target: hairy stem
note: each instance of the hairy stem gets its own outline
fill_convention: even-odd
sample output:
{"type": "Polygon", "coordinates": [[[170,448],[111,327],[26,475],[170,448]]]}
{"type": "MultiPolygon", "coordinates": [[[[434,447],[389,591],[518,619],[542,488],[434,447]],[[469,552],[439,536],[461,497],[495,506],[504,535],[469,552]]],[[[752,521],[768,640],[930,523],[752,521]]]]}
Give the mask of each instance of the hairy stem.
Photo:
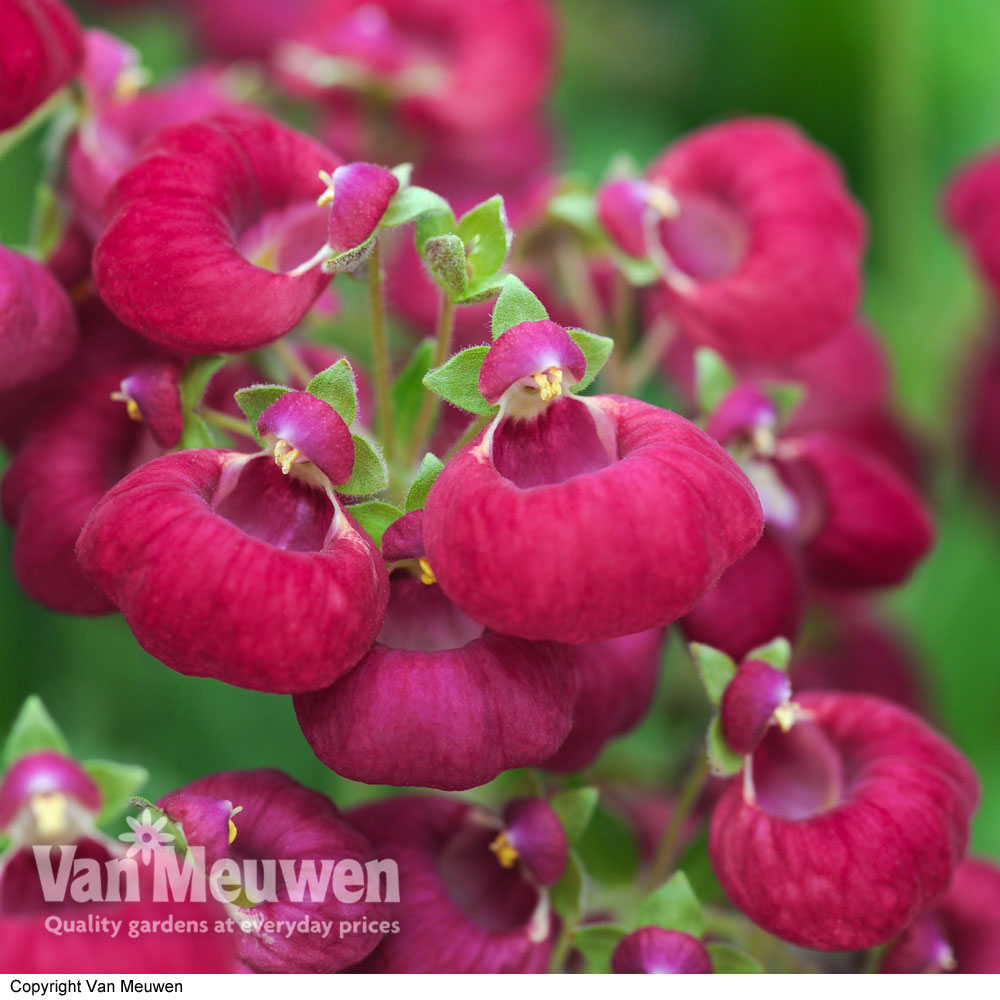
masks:
{"type": "MultiPolygon", "coordinates": [[[[440,409],[441,401],[437,394],[427,389],[418,412],[410,439],[407,457],[410,466],[415,464],[429,443],[435,421],[440,409]]],[[[446,293],[442,293],[441,303],[436,330],[435,345],[431,366],[435,369],[446,362],[450,352],[454,328],[455,306],[446,293]]]]}
{"type": "Polygon", "coordinates": [[[376,428],[387,460],[391,460],[393,448],[392,403],[389,376],[389,354],[385,320],[382,286],[381,260],[379,243],[377,239],[368,262],[370,313],[373,350],[376,412],[376,428]]]}
{"type": "Polygon", "coordinates": [[[211,408],[201,407],[197,412],[204,421],[221,429],[252,438],[254,435],[249,423],[245,420],[211,408]]]}
{"type": "Polygon", "coordinates": [[[700,753],[698,760],[687,775],[679,793],[668,824],[658,848],[649,876],[649,885],[652,890],[666,881],[673,869],[680,847],[684,827],[702,793],[709,775],[708,760],[704,753],[700,753]]]}
{"type": "Polygon", "coordinates": [[[620,272],[615,276],[612,334],[614,345],[605,370],[610,390],[614,393],[627,394],[631,388],[628,358],[631,350],[634,301],[634,288],[620,272]]]}
{"type": "Polygon", "coordinates": [[[272,351],[287,371],[290,379],[293,379],[300,383],[303,390],[308,384],[314,375],[299,356],[285,340],[278,340],[271,345],[272,351]]]}

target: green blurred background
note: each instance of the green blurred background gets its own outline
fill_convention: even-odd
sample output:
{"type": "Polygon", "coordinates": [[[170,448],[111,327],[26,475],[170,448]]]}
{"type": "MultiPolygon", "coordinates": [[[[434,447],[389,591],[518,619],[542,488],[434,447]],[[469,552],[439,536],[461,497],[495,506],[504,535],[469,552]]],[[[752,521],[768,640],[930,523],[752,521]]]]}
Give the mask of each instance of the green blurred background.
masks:
{"type": "MultiPolygon", "coordinates": [[[[890,347],[895,364],[897,403],[927,439],[936,464],[932,495],[941,534],[936,550],[907,586],[886,601],[905,625],[928,670],[935,716],[978,766],[986,793],[974,830],[975,849],[1000,857],[1000,515],[961,480],[955,437],[961,372],[984,321],[985,307],[966,262],[939,222],[939,194],[948,175],[968,156],[1000,141],[1000,4],[990,0],[753,0],[562,0],[565,52],[553,110],[565,133],[565,163],[597,180],[614,154],[626,149],[643,163],[681,132],[734,113],[787,115],[838,156],[872,220],[866,308],[890,347]]],[[[314,760],[295,723],[290,701],[178,676],[141,652],[121,618],[85,620],[55,615],[33,604],[18,589],[9,572],[10,532],[0,526],[0,732],[29,693],[39,692],[80,754],[140,763],[151,769],[150,797],[210,771],[275,765],[349,803],[367,791],[336,778],[314,760]]],[[[194,55],[180,16],[164,4],[106,13],[80,6],[84,22],[109,26],[139,46],[157,79],[194,55]]],[[[0,235],[6,243],[26,243],[31,192],[39,169],[38,147],[29,143],[0,162],[0,235]]],[[[657,717],[632,743],[633,750],[656,757],[668,710],[661,701],[657,717]]]]}

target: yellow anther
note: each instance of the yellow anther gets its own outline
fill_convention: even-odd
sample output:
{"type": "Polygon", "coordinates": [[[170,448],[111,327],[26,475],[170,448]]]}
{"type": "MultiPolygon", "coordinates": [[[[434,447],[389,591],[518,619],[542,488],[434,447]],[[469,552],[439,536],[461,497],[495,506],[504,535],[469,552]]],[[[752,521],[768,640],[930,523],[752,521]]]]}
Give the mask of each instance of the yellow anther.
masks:
{"type": "Polygon", "coordinates": [[[29,798],[29,805],[33,814],[38,832],[43,837],[47,839],[55,838],[67,830],[67,799],[61,792],[38,793],[29,798]]]}
{"type": "Polygon", "coordinates": [[[793,727],[797,720],[800,707],[797,703],[791,702],[789,703],[780,705],[773,711],[773,716],[782,732],[788,733],[793,727]]]}
{"type": "Polygon", "coordinates": [[[661,215],[665,218],[672,218],[679,214],[679,204],[671,192],[666,188],[656,184],[651,184],[648,189],[646,195],[646,202],[661,215]]]}
{"type": "Polygon", "coordinates": [[[142,415],[138,404],[135,399],[122,392],[114,392],[110,395],[112,400],[125,403],[128,416],[131,420],[138,422],[142,422],[142,415]]]}
{"type": "Polygon", "coordinates": [[[231,845],[236,839],[238,832],[233,817],[242,811],[244,807],[240,806],[234,809],[228,821],[228,843],[231,845]]]}
{"type": "Polygon", "coordinates": [[[318,175],[320,179],[326,185],[326,189],[323,193],[317,200],[317,205],[321,207],[325,206],[331,203],[334,199],[335,194],[333,176],[325,170],[320,170],[318,175]]]}
{"type": "Polygon", "coordinates": [[[493,841],[489,845],[491,851],[496,855],[497,859],[502,867],[508,869],[513,868],[518,861],[519,855],[517,851],[510,842],[505,832],[501,831],[493,841]]]}
{"type": "Polygon", "coordinates": [[[288,442],[283,439],[279,439],[275,442],[274,449],[275,463],[280,466],[283,474],[288,475],[292,467],[297,460],[301,458],[301,454],[299,450],[291,446],[288,442]]]}
{"type": "Polygon", "coordinates": [[[551,367],[546,372],[533,374],[532,377],[538,387],[541,400],[548,401],[561,395],[563,376],[562,370],[557,367],[551,367]]]}
{"type": "Polygon", "coordinates": [[[767,426],[759,425],[754,428],[751,438],[753,447],[756,454],[765,457],[773,457],[776,452],[776,448],[777,444],[775,434],[772,428],[767,426]]]}
{"type": "Polygon", "coordinates": [[[125,100],[133,97],[145,86],[150,82],[151,76],[150,72],[147,68],[140,66],[130,66],[119,73],[114,82],[114,97],[119,100],[125,100]]]}
{"type": "Polygon", "coordinates": [[[437,583],[436,577],[427,558],[422,557],[418,559],[418,564],[421,571],[420,578],[421,582],[428,586],[437,583]]]}

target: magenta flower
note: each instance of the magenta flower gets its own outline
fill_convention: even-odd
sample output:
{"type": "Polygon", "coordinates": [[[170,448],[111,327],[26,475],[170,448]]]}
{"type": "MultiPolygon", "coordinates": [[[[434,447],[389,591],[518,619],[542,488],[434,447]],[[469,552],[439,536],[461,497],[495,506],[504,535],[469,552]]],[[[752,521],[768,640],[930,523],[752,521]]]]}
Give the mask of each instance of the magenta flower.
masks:
{"type": "MultiPolygon", "coordinates": [[[[119,176],[133,163],[146,141],[160,129],[216,114],[258,114],[225,95],[222,76],[215,71],[195,70],[164,86],[136,93],[119,94],[117,87],[101,106],[92,109],[70,142],[67,152],[67,187],[75,218],[93,242],[99,238],[103,229],[101,211],[105,196],[119,176]]],[[[92,35],[100,33],[89,32],[88,47],[92,35]]]]}
{"type": "Polygon", "coordinates": [[[993,150],[963,167],[952,180],[945,196],[944,213],[948,222],[965,243],[983,277],[996,293],[1000,293],[1000,152],[993,150]]]}
{"type": "Polygon", "coordinates": [[[741,663],[735,676],[726,687],[719,707],[722,734],[729,747],[738,755],[752,754],[764,738],[770,727],[776,723],[784,730],[790,729],[796,720],[798,709],[790,703],[792,687],[787,673],[759,660],[750,659],[741,663]]]}
{"type": "Polygon", "coordinates": [[[555,752],[570,731],[576,680],[570,651],[552,642],[530,642],[486,630],[457,607],[419,566],[424,553],[420,531],[421,511],[415,511],[393,524],[383,540],[383,553],[390,563],[405,562],[391,574],[389,606],[376,643],[352,671],[325,690],[296,696],[296,713],[306,739],[322,762],[341,775],[369,783],[464,789],[486,783],[508,768],[536,765],[555,752]]]}
{"type": "Polygon", "coordinates": [[[860,288],[860,262],[865,235],[865,224],[833,161],[786,122],[763,119],[738,119],[695,132],[665,152],[649,169],[644,180],[615,181],[600,192],[600,218],[614,241],[629,255],[653,260],[662,276],[661,304],[686,337],[735,359],[768,360],[805,351],[837,333],[853,316],[860,288]]]}
{"type": "Polygon", "coordinates": [[[796,720],[789,731],[774,725],[748,760],[742,777],[733,778],[712,813],[709,848],[714,868],[731,902],[767,931],[800,946],[823,950],[856,950],[882,944],[897,935],[944,892],[965,850],[970,818],[978,799],[978,782],[969,764],[954,747],[912,714],[879,699],[857,695],[806,692],[797,696],[796,720]]]}
{"type": "Polygon", "coordinates": [[[496,421],[448,464],[432,488],[426,506],[424,536],[429,562],[444,592],[475,620],[506,634],[582,644],[627,635],[668,623],[690,610],[726,569],[754,545],[763,527],[756,494],[734,462],[697,427],[673,413],[621,396],[578,397],[566,392],[582,375],[582,353],[566,332],[548,321],[523,324],[505,332],[491,347],[481,370],[480,389],[488,402],[501,402],[496,421]]]}
{"type": "Polygon", "coordinates": [[[391,171],[373,164],[362,162],[353,162],[339,167],[329,176],[327,201],[331,204],[327,244],[336,253],[343,253],[364,246],[373,236],[399,186],[399,180],[391,171]]]}
{"type": "Polygon", "coordinates": [[[106,202],[107,227],[94,252],[94,274],[101,296],[122,321],[158,343],[192,352],[243,352],[271,342],[295,326],[319,296],[328,280],[317,265],[299,273],[295,270],[323,243],[328,214],[315,203],[322,190],[316,174],[339,165],[339,158],[308,137],[270,119],[220,115],[163,130],[145,147],[144,155],[115,182],[106,202]]]}
{"type": "Polygon", "coordinates": [[[409,131],[427,132],[428,127],[467,132],[492,130],[537,109],[545,95],[553,69],[555,26],[549,5],[538,0],[482,0],[474,5],[455,0],[386,0],[376,5],[361,0],[322,0],[309,8],[291,37],[276,53],[277,65],[286,84],[302,93],[344,101],[372,89],[395,103],[396,119],[409,131]]]}
{"type": "Polygon", "coordinates": [[[318,468],[306,459],[304,476],[283,474],[275,459],[293,471],[295,445],[278,438],[273,456],[195,449],[165,456],[138,468],[113,488],[98,504],[81,533],[77,550],[81,565],[100,590],[122,611],[141,645],[169,667],[189,675],[214,677],[244,688],[288,693],[322,688],[353,667],[373,643],[386,609],[388,587],[385,569],[371,541],[341,509],[331,489],[318,485],[312,473],[318,468]]]}
{"type": "Polygon", "coordinates": [[[963,433],[965,454],[972,471],[994,498],[1000,498],[1000,338],[993,332],[988,341],[978,350],[966,375],[967,386],[963,433]]]}
{"type": "Polygon", "coordinates": [[[640,633],[595,643],[572,646],[567,649],[576,681],[576,695],[573,702],[572,727],[557,751],[540,765],[548,770],[563,773],[580,771],[590,765],[610,740],[629,731],[639,723],[651,707],[661,669],[661,654],[665,638],[665,629],[657,628],[640,633]]]}
{"type": "MultiPolygon", "coordinates": [[[[396,858],[400,872],[400,901],[393,911],[399,922],[399,933],[387,935],[367,960],[351,971],[375,973],[538,973],[547,969],[556,925],[545,892],[509,840],[508,830],[499,818],[458,799],[412,796],[385,800],[353,810],[347,818],[371,840],[380,856],[396,858]]],[[[540,855],[545,837],[541,823],[534,830],[533,851],[540,855]]],[[[563,832],[550,826],[552,851],[563,832]]]]}
{"type": "Polygon", "coordinates": [[[641,928],[627,935],[616,946],[611,959],[612,971],[617,974],[706,974],[713,971],[711,958],[706,948],[698,939],[687,933],[653,926],[641,928]]]}
{"type": "Polygon", "coordinates": [[[0,22],[4,25],[0,40],[0,132],[18,124],[56,91],[74,77],[82,65],[84,54],[82,31],[72,12],[59,0],[0,0],[0,22]]]}
{"type": "Polygon", "coordinates": [[[946,895],[905,930],[884,956],[880,970],[884,973],[928,973],[949,972],[969,974],[995,974],[1000,972],[1000,869],[988,861],[968,858],[958,866],[946,895]]]}
{"type": "Polygon", "coordinates": [[[679,623],[687,639],[721,649],[738,661],[753,649],[780,635],[794,641],[799,633],[805,611],[805,577],[801,556],[794,542],[783,529],[769,524],[755,547],[745,556],[726,570],[717,584],[679,623]]]}
{"type": "Polygon", "coordinates": [[[124,846],[100,833],[95,823],[103,801],[95,782],[74,760],[49,750],[22,757],[7,771],[0,786],[0,827],[11,840],[0,861],[0,973],[122,973],[231,972],[236,952],[232,936],[218,930],[215,922],[226,915],[215,902],[155,901],[153,873],[141,857],[125,863],[124,846]],[[62,898],[45,899],[41,870],[31,848],[47,848],[58,898],[57,874],[65,853],[72,852],[72,863],[86,860],[101,866],[112,859],[135,867],[138,899],[117,901],[103,895],[100,901],[73,898],[73,881],[64,889],[62,898]],[[204,924],[205,932],[128,935],[130,922],[169,920],[204,924]],[[61,921],[81,922],[89,930],[54,935],[51,923],[61,921]],[[120,931],[113,936],[102,921],[117,922],[120,931]]]}
{"type": "Polygon", "coordinates": [[[77,343],[77,325],[69,298],[49,271],[29,258],[0,245],[0,392],[49,374],[69,359],[77,343]]]}
{"type": "Polygon", "coordinates": [[[386,882],[357,891],[365,876],[364,864],[377,858],[370,843],[324,796],[301,785],[276,769],[224,773],[205,777],[167,795],[158,805],[181,828],[188,847],[204,847],[207,868],[229,858],[245,874],[251,862],[254,874],[226,884],[235,898],[227,907],[238,925],[248,921],[250,930],[236,934],[239,959],[253,971],[265,973],[334,973],[363,959],[380,943],[392,907],[372,899],[372,893],[385,894],[386,882]],[[311,929],[280,935],[265,928],[266,923],[299,925],[305,918],[311,929]],[[304,889],[310,871],[316,872],[315,888],[304,889]],[[267,865],[274,862],[274,885],[268,886],[267,865]],[[312,921],[329,926],[327,933],[315,930],[312,921]],[[342,872],[351,871],[348,881],[336,873],[338,864],[342,872]],[[352,930],[344,934],[341,922],[351,924],[352,930]]]}

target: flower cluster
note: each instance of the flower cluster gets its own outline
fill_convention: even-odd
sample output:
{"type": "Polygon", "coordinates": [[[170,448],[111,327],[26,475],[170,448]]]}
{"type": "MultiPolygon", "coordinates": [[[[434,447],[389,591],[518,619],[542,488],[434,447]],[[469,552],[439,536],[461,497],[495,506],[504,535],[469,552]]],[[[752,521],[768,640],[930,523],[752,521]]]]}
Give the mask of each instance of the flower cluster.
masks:
{"type": "MultiPolygon", "coordinates": [[[[877,334],[858,313],[866,223],[834,160],[788,122],[746,118],[722,122],[675,141],[646,171],[613,169],[593,191],[555,172],[542,106],[553,70],[556,23],[545,0],[320,0],[279,4],[189,0],[199,38],[214,56],[257,60],[258,103],[218,64],[144,91],[138,54],[111,34],[82,29],[58,0],[0,0],[0,130],[53,120],[46,237],[28,252],[0,246],[0,439],[12,455],[2,482],[3,515],[14,530],[13,572],[28,595],[56,612],[122,615],[140,646],[174,672],[291,698],[304,742],[332,773],[364,784],[477,794],[378,794],[347,812],[277,770],[204,776],[143,807],[128,850],[106,828],[137,790],[135,769],[76,761],[38,704],[29,703],[10,738],[0,798],[0,968],[13,971],[524,972],[606,969],[618,973],[759,971],[763,962],[802,962],[798,949],[754,955],[754,923],[782,942],[817,952],[809,968],[836,968],[823,952],[852,952],[887,971],[995,970],[1000,930],[1000,871],[964,856],[979,783],[964,755],[923,718],[918,677],[876,609],[874,592],[904,582],[934,544],[920,451],[890,405],[890,371],[877,334]],[[618,775],[592,786],[573,778],[650,711],[665,664],[676,673],[697,665],[714,714],[688,779],[673,797],[618,775]],[[207,898],[39,900],[38,848],[104,863],[130,862],[142,887],[164,854],[211,874],[207,898]],[[270,896],[219,874],[273,859],[299,866],[344,863],[346,893],[302,900],[287,868],[270,896]],[[52,919],[154,920],[159,915],[208,927],[196,937],[50,938],[52,919]],[[603,895],[591,837],[602,823],[651,846],[623,890],[603,895]],[[706,855],[732,908],[703,904],[680,868],[707,823],[706,855]],[[312,132],[299,131],[261,107],[301,100],[312,132]],[[388,858],[399,884],[357,881],[388,858]],[[691,647],[668,650],[668,626],[691,647]]],[[[947,207],[991,282],[1000,283],[1000,167],[986,160],[957,181],[947,207]]],[[[969,443],[987,473],[1000,483],[997,363],[975,393],[969,443]]]]}

